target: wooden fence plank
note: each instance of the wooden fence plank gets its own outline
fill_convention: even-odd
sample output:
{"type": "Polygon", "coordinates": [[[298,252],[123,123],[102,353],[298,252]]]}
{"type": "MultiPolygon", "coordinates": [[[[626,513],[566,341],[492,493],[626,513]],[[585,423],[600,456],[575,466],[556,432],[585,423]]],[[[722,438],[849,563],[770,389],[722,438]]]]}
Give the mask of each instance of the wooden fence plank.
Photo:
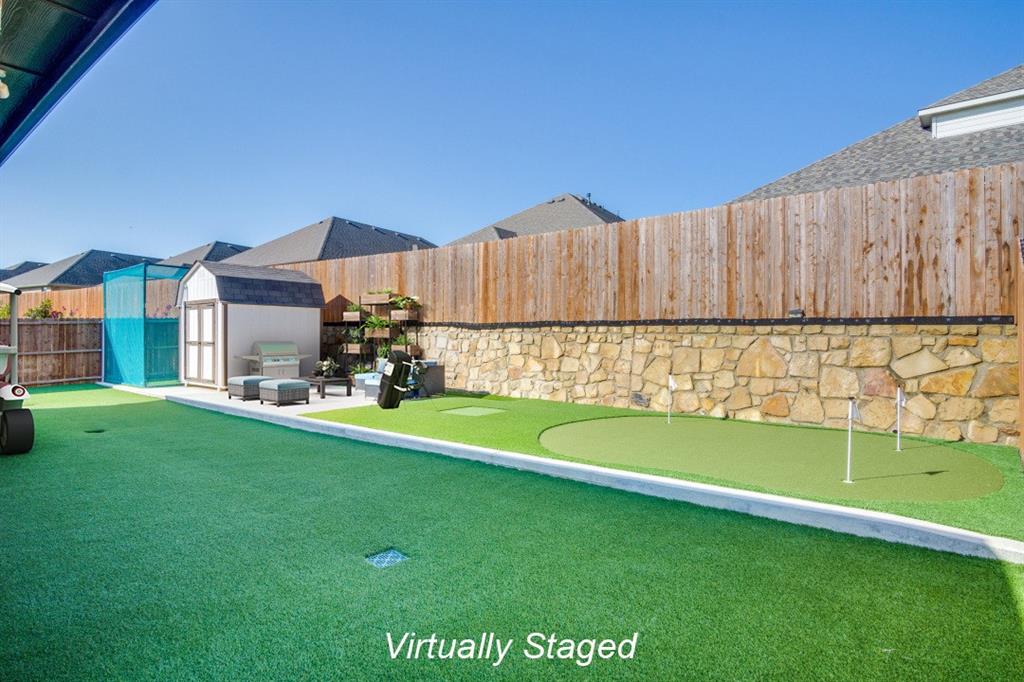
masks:
{"type": "MultiPolygon", "coordinates": [[[[564,321],[719,318],[762,319],[784,317],[790,308],[801,308],[811,317],[1011,316],[1016,314],[1017,252],[1024,206],[1024,162],[727,205],[574,230],[476,244],[280,266],[305,272],[322,283],[327,304],[323,321],[339,322],[345,306],[367,290],[389,287],[422,297],[424,322],[525,323],[551,320],[564,321]]],[[[68,317],[102,317],[102,286],[71,290],[24,293],[21,298],[21,314],[48,298],[68,317]]]]}

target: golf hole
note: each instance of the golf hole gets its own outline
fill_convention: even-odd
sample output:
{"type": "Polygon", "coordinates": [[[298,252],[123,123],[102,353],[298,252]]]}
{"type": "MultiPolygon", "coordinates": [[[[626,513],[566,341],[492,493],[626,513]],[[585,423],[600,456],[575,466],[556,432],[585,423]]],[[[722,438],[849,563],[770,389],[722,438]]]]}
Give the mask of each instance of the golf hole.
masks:
{"type": "Polygon", "coordinates": [[[450,409],[441,411],[444,413],[461,416],[476,417],[484,416],[506,412],[506,410],[497,408],[470,406],[450,409]]]}

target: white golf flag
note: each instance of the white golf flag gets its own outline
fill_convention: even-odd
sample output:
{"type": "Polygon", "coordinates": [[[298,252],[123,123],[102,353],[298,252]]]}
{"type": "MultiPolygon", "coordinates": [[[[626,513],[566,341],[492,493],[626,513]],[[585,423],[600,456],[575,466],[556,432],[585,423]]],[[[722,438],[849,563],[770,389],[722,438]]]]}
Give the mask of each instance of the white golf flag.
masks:
{"type": "Polygon", "coordinates": [[[849,419],[853,421],[861,421],[862,419],[860,411],[856,400],[851,399],[850,402],[849,419]]]}
{"type": "Polygon", "coordinates": [[[897,407],[902,408],[906,406],[907,401],[906,396],[902,388],[901,387],[897,389],[897,407]]]}
{"type": "Polygon", "coordinates": [[[673,376],[670,374],[668,377],[668,387],[671,392],[677,390],[677,384],[673,376]]]}

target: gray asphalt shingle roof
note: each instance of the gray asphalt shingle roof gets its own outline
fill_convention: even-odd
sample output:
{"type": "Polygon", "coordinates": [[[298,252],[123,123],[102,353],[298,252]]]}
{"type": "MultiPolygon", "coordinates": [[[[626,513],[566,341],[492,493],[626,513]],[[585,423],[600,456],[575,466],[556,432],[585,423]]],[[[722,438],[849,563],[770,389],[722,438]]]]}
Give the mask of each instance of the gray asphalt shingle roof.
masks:
{"type": "Polygon", "coordinates": [[[230,263],[259,266],[332,259],[435,247],[436,245],[420,237],[342,218],[331,217],[250,249],[224,260],[230,263]]]}
{"type": "MultiPolygon", "coordinates": [[[[758,188],[736,199],[742,201],[819,191],[830,188],[865,184],[901,178],[940,173],[958,169],[993,165],[1024,160],[1024,124],[1020,124],[949,137],[933,138],[930,131],[923,128],[915,112],[913,117],[845,148],[804,168],[758,188]]],[[[983,82],[954,94],[929,106],[938,106],[1024,88],[1024,65],[1020,65],[983,82]]]]}
{"type": "Polygon", "coordinates": [[[599,205],[572,194],[565,193],[501,220],[491,225],[475,231],[451,242],[451,244],[463,244],[557,231],[606,223],[621,222],[623,218],[599,205]]]}
{"type": "Polygon", "coordinates": [[[160,265],[189,266],[198,261],[220,261],[252,248],[250,247],[218,241],[214,241],[194,248],[160,261],[160,265]]]}
{"type": "Polygon", "coordinates": [[[9,279],[6,283],[23,289],[45,287],[81,287],[97,285],[103,282],[103,273],[146,262],[155,263],[158,259],[149,257],[105,251],[90,250],[29,271],[9,279]]]}
{"type": "Polygon", "coordinates": [[[210,261],[202,261],[198,264],[211,273],[216,278],[219,299],[228,303],[323,308],[324,298],[321,284],[304,273],[291,270],[266,267],[248,266],[210,261]]]}
{"type": "Polygon", "coordinates": [[[0,268],[0,282],[5,280],[46,265],[46,263],[29,261],[23,261],[4,268],[0,268]]]}

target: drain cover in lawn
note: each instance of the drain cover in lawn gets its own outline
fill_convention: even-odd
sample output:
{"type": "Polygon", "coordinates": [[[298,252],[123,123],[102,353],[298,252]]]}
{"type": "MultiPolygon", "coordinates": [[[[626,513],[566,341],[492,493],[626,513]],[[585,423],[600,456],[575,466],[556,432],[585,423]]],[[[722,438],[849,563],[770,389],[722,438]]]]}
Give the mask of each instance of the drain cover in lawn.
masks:
{"type": "Polygon", "coordinates": [[[468,407],[462,407],[441,411],[446,414],[452,414],[462,416],[476,417],[489,415],[497,413],[505,412],[506,410],[495,408],[470,406],[468,407]]]}
{"type": "Polygon", "coordinates": [[[378,568],[387,568],[407,559],[408,557],[393,547],[388,549],[371,555],[365,558],[370,564],[378,568]]]}

